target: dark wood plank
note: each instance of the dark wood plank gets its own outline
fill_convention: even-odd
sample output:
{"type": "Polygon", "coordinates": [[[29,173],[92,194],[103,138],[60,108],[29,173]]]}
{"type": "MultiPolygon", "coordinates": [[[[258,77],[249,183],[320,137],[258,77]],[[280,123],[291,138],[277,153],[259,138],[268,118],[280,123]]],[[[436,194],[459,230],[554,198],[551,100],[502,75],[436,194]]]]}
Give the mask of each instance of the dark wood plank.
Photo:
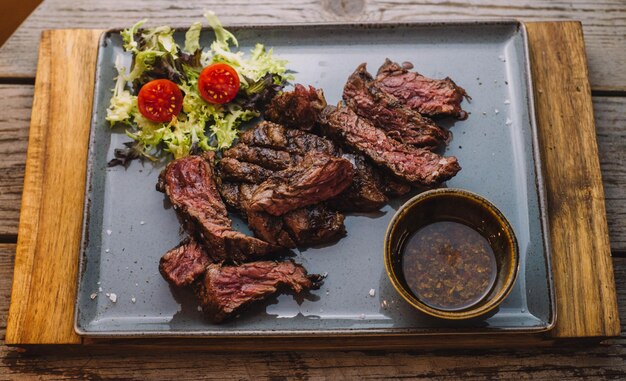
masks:
{"type": "Polygon", "coordinates": [[[0,162],[0,237],[16,236],[19,219],[19,212],[26,156],[26,150],[32,102],[33,86],[13,85],[0,85],[0,103],[4,108],[4,112],[0,113],[0,151],[2,155],[0,162]]]}
{"type": "Polygon", "coordinates": [[[143,0],[130,2],[123,0],[96,1],[80,0],[69,2],[65,0],[46,0],[24,23],[0,50],[0,77],[34,77],[38,38],[43,29],[126,27],[143,18],[149,18],[153,24],[168,24],[184,26],[200,18],[203,9],[212,9],[218,12],[224,23],[266,23],[332,21],[390,21],[472,19],[505,17],[531,21],[575,19],[583,22],[589,60],[591,85],[595,89],[626,90],[626,48],[626,9],[622,0],[604,0],[600,2],[589,0],[552,1],[548,0],[526,0],[513,2],[509,0],[487,0],[468,2],[376,0],[300,0],[295,7],[281,0],[240,1],[230,2],[225,7],[223,2],[214,0],[188,0],[180,4],[175,4],[168,0],[143,0]]]}
{"type": "Polygon", "coordinates": [[[551,334],[556,337],[614,336],[619,334],[620,328],[612,266],[607,222],[594,119],[581,26],[577,21],[556,23],[531,23],[527,25],[540,149],[544,170],[552,253],[552,266],[557,304],[557,324],[551,334]]]}
{"type": "Polygon", "coordinates": [[[607,217],[610,235],[611,245],[613,251],[622,253],[626,252],[626,97],[595,97],[594,102],[594,112],[596,121],[598,148],[606,201],[607,217]]]}
{"type": "MultiPolygon", "coordinates": [[[[620,379],[626,377],[626,337],[596,345],[582,343],[568,344],[555,348],[512,350],[484,350],[433,352],[415,351],[388,352],[376,351],[363,352],[349,351],[334,352],[208,353],[195,349],[174,349],[166,346],[142,346],[34,347],[23,353],[22,349],[5,346],[3,342],[15,249],[14,244],[0,244],[0,380],[7,380],[27,378],[64,380],[89,379],[122,379],[126,380],[159,379],[209,379],[232,380],[252,379],[297,380],[330,380],[353,379],[376,380],[419,379],[431,380],[448,379],[480,380],[485,379],[519,380],[520,376],[530,379],[620,379]]],[[[626,321],[626,258],[614,258],[614,264],[622,322],[626,321]]]]}

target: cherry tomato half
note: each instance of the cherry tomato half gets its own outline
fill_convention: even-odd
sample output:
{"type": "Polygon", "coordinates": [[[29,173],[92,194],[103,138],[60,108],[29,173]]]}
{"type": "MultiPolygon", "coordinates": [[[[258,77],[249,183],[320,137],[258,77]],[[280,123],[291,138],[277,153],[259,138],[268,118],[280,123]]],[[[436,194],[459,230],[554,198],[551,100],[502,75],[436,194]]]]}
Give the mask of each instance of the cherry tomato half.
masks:
{"type": "Polygon", "coordinates": [[[141,114],[148,119],[155,122],[168,122],[172,120],[173,116],[179,114],[182,108],[183,96],[181,91],[175,83],[166,79],[157,79],[146,83],[140,90],[138,96],[138,107],[141,114]]]}
{"type": "Polygon", "coordinates": [[[238,74],[230,65],[223,63],[215,63],[203,69],[198,80],[198,89],[203,99],[210,103],[217,104],[223,104],[229,102],[235,98],[240,87],[240,82],[238,74]]]}

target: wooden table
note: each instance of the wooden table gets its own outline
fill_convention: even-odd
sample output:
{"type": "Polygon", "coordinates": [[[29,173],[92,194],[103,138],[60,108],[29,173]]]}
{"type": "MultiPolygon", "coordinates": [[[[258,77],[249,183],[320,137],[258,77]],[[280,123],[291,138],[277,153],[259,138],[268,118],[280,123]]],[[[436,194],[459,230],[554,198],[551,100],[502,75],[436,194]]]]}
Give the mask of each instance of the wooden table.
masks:
{"type": "Polygon", "coordinates": [[[165,347],[132,348],[100,347],[47,347],[23,353],[3,345],[13,269],[15,246],[39,37],[40,30],[58,28],[100,28],[125,27],[142,18],[148,17],[153,24],[187,25],[201,15],[203,9],[215,9],[224,23],[442,19],[457,18],[516,17],[525,21],[577,19],[583,22],[587,48],[606,204],[622,325],[626,322],[626,191],[626,47],[626,5],[623,0],[604,1],[600,4],[590,0],[566,1],[536,1],[485,0],[471,3],[427,1],[415,2],[360,0],[348,1],[313,0],[292,2],[276,0],[254,1],[233,1],[228,4],[211,0],[188,0],[181,4],[163,0],[124,1],[50,0],[43,3],[0,50],[0,104],[4,105],[0,120],[0,246],[0,380],[20,377],[67,379],[103,378],[124,379],[160,378],[279,379],[332,379],[439,378],[448,377],[517,379],[521,377],[564,379],[575,378],[626,378],[626,335],[597,344],[567,341],[558,347],[541,349],[426,352],[299,352],[208,354],[193,350],[178,350],[174,353],[165,347]]]}

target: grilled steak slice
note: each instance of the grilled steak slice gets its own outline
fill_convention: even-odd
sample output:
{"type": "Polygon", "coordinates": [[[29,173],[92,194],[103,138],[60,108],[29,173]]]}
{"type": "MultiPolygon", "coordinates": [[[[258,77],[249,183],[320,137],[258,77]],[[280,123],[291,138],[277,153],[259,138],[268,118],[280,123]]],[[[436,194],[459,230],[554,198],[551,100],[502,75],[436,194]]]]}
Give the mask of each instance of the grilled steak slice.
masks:
{"type": "Polygon", "coordinates": [[[376,84],[379,88],[395,97],[410,108],[424,115],[431,116],[451,116],[461,119],[467,119],[467,113],[461,109],[460,104],[464,97],[468,97],[464,89],[458,86],[449,78],[441,80],[430,79],[416,72],[410,71],[387,59],[383,65],[379,68],[376,79],[376,84]]]}
{"type": "Polygon", "coordinates": [[[195,284],[196,294],[206,316],[215,323],[219,323],[256,301],[259,301],[277,292],[280,288],[285,287],[297,293],[319,288],[323,278],[319,275],[308,275],[303,267],[291,261],[280,262],[260,261],[234,266],[222,266],[215,264],[209,265],[203,279],[195,284]]]}
{"type": "Polygon", "coordinates": [[[290,167],[277,173],[263,183],[255,190],[250,203],[250,209],[256,211],[263,211],[276,216],[282,215],[289,211],[302,207],[315,204],[333,197],[341,193],[352,183],[353,173],[353,166],[348,160],[313,152],[306,155],[303,161],[299,165],[290,167]]]}
{"type": "Polygon", "coordinates": [[[298,246],[308,246],[328,242],[346,234],[346,230],[343,224],[344,216],[340,213],[332,210],[323,204],[318,204],[294,210],[279,217],[263,212],[251,211],[248,205],[249,201],[257,186],[252,184],[223,182],[220,190],[227,201],[229,205],[240,212],[246,219],[250,227],[256,236],[268,242],[288,248],[294,248],[298,246]]]}
{"type": "Polygon", "coordinates": [[[228,259],[236,261],[243,261],[256,258],[280,249],[278,247],[253,237],[247,236],[232,229],[232,223],[228,217],[226,208],[217,189],[213,176],[213,169],[210,163],[214,160],[214,154],[210,152],[200,156],[189,156],[170,162],[160,175],[157,189],[163,189],[174,208],[185,223],[184,226],[191,235],[198,234],[199,238],[210,247],[209,255],[213,261],[222,261],[228,259]]]}
{"type": "Polygon", "coordinates": [[[449,157],[445,158],[430,151],[401,143],[386,136],[382,130],[375,127],[368,121],[358,116],[347,106],[341,104],[334,108],[328,106],[324,113],[325,127],[328,133],[358,151],[363,153],[379,166],[386,168],[399,178],[416,185],[434,186],[454,176],[461,169],[455,157],[449,157]]]}
{"type": "Polygon", "coordinates": [[[239,184],[239,197],[240,207],[250,227],[257,237],[274,244],[289,248],[295,248],[297,244],[286,230],[282,217],[278,216],[273,216],[263,211],[256,211],[251,209],[250,205],[252,197],[259,185],[251,184],[239,184]]]}
{"type": "Polygon", "coordinates": [[[194,239],[188,238],[172,249],[167,252],[160,260],[159,271],[166,280],[176,286],[180,287],[189,285],[197,278],[205,272],[210,260],[204,248],[199,245],[194,239]]]}
{"type": "Polygon", "coordinates": [[[239,185],[236,183],[225,181],[220,181],[218,187],[220,193],[227,207],[232,210],[238,211],[241,209],[239,193],[239,185]]]}
{"type": "Polygon", "coordinates": [[[273,172],[256,164],[240,161],[234,158],[226,157],[219,161],[220,176],[223,180],[232,181],[237,181],[251,183],[259,183],[269,178],[273,172]]]}
{"type": "Polygon", "coordinates": [[[293,155],[299,156],[303,156],[308,152],[314,151],[331,155],[336,155],[339,151],[333,142],[317,135],[298,130],[285,128],[284,126],[270,122],[263,121],[254,128],[243,133],[240,138],[240,142],[245,145],[257,147],[270,148],[282,151],[286,151],[293,155]]]}
{"type": "Polygon", "coordinates": [[[249,146],[245,144],[238,144],[223,152],[223,156],[229,158],[233,158],[243,162],[247,162],[256,164],[264,168],[274,170],[280,170],[285,169],[292,164],[292,158],[289,152],[277,150],[270,148],[249,146]]]}
{"type": "Polygon", "coordinates": [[[318,204],[302,208],[300,208],[287,213],[282,216],[285,227],[294,239],[300,246],[305,245],[314,245],[329,242],[344,236],[346,232],[344,225],[344,215],[338,212],[332,210],[323,204],[318,204]]]}
{"type": "Polygon", "coordinates": [[[366,63],[362,63],[348,79],[343,91],[343,98],[347,105],[351,108],[360,116],[369,120],[377,127],[385,130],[388,136],[403,143],[424,147],[437,148],[447,141],[451,134],[439,127],[431,120],[404,106],[393,96],[383,91],[376,86],[371,75],[366,71],[366,63]]]}
{"type": "Polygon", "coordinates": [[[265,115],[266,119],[276,123],[281,124],[290,128],[311,131],[316,125],[319,119],[320,114],[327,105],[322,90],[317,90],[310,85],[308,89],[302,85],[296,84],[294,90],[290,92],[285,92],[274,97],[266,110],[265,115]]]}
{"type": "Polygon", "coordinates": [[[382,190],[381,175],[375,168],[368,163],[363,155],[359,154],[344,154],[343,157],[352,162],[355,168],[355,174],[352,182],[349,188],[342,194],[329,200],[328,203],[331,207],[343,212],[368,212],[377,211],[387,203],[388,199],[382,190]]]}

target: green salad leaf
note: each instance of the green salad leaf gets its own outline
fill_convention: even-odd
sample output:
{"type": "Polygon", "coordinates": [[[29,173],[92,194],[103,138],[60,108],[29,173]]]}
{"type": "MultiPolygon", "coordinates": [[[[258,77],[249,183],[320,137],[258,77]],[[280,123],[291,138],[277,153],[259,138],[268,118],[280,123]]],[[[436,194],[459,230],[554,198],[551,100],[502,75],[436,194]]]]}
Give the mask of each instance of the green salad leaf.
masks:
{"type": "Polygon", "coordinates": [[[134,141],[117,150],[112,165],[127,165],[134,158],[163,159],[170,155],[176,159],[198,151],[221,150],[230,147],[238,137],[243,123],[259,116],[262,108],[292,77],[286,69],[287,61],[273,57],[272,50],[259,43],[247,54],[239,50],[237,38],[222,26],[215,13],[208,11],[204,15],[215,36],[208,49],[203,49],[200,43],[202,22],[193,23],[186,33],[183,47],[179,46],[174,37],[174,30],[167,26],[143,28],[147,20],[142,20],[121,32],[124,50],[133,57],[129,68],[124,67],[121,56],[116,59],[117,76],[106,119],[113,126],[125,126],[127,135],[134,141]],[[140,113],[137,104],[137,94],[142,86],[153,79],[168,78],[178,85],[183,94],[182,112],[167,123],[157,123],[149,120],[140,113]],[[239,74],[241,86],[236,98],[227,105],[208,104],[200,95],[197,86],[198,78],[202,68],[216,62],[223,62],[232,66],[239,74]]]}

